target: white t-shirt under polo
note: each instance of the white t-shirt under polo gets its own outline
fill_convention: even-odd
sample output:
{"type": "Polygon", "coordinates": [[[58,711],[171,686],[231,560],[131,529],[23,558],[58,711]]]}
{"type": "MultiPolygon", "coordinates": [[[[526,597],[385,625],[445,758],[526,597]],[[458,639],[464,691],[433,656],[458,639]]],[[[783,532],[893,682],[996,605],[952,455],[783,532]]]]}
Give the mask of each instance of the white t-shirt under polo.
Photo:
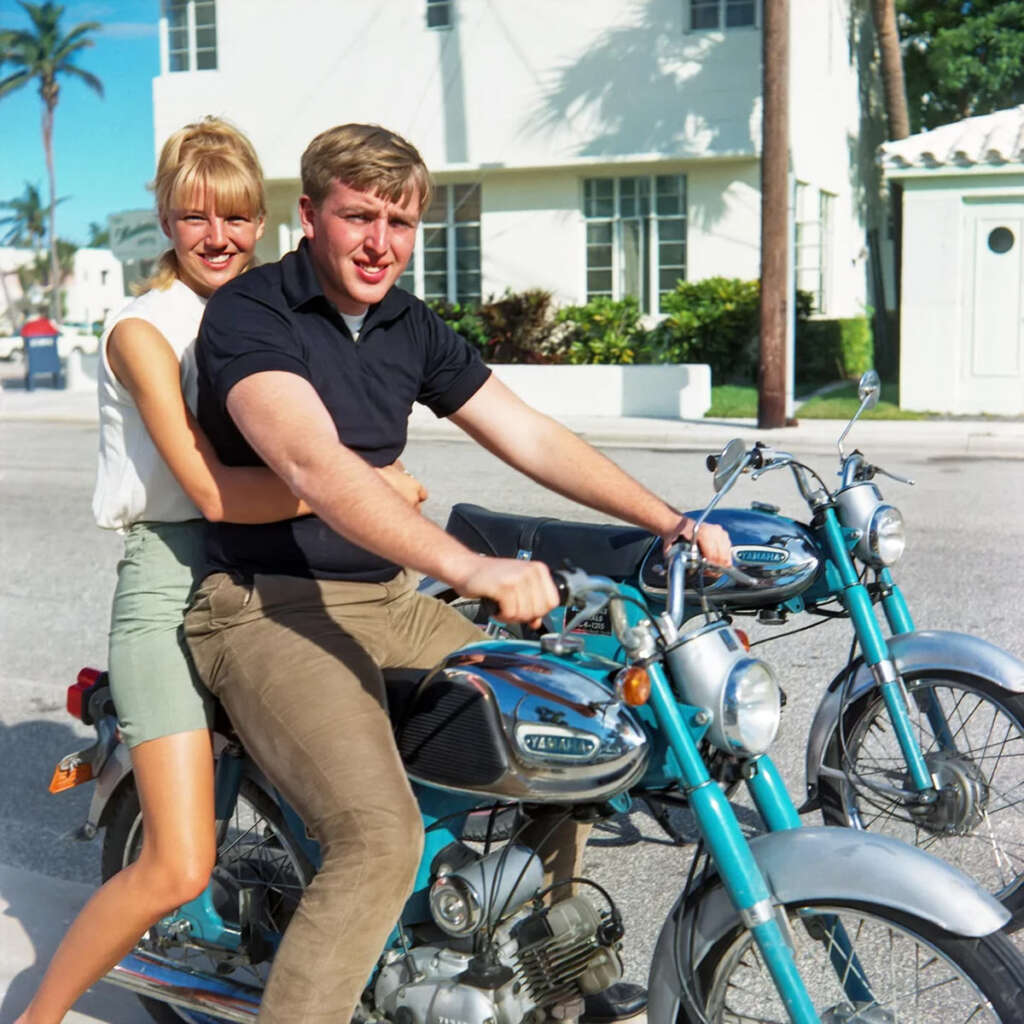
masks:
{"type": "Polygon", "coordinates": [[[123,319],[136,318],[150,322],[169,343],[180,361],[182,390],[190,410],[195,414],[197,394],[195,342],[206,301],[177,279],[165,290],[152,289],[132,301],[116,315],[103,334],[98,381],[99,420],[99,452],[97,478],[93,499],[93,514],[100,527],[122,530],[139,521],[175,522],[201,517],[198,508],[184,492],[153,443],[129,391],[116,379],[107,359],[107,344],[112,328],[123,319]]]}

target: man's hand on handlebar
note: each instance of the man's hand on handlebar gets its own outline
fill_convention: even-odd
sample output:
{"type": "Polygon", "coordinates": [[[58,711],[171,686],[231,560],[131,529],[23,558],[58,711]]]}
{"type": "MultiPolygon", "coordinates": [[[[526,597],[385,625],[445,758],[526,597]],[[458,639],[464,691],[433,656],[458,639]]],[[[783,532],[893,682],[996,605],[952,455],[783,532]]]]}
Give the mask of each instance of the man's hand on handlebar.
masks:
{"type": "Polygon", "coordinates": [[[561,603],[557,589],[547,566],[540,561],[480,557],[472,571],[461,581],[452,584],[461,596],[488,599],[498,606],[493,617],[505,622],[525,622],[537,629],[541,624],[542,616],[561,603]]]}
{"type": "MultiPolygon", "coordinates": [[[[705,522],[697,535],[697,546],[702,556],[711,563],[722,566],[732,565],[731,542],[727,531],[718,525],[705,522]]],[[[664,549],[666,553],[674,542],[680,539],[692,543],[696,522],[684,515],[672,531],[662,535],[664,549]]]]}

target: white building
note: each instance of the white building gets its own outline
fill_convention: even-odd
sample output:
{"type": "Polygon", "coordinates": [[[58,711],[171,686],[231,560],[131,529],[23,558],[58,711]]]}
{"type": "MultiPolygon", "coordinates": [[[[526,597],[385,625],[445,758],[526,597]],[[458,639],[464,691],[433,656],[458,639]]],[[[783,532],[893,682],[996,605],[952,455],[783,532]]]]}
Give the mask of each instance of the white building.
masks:
{"type": "Polygon", "coordinates": [[[108,248],[81,248],[75,251],[72,274],[64,283],[65,322],[88,326],[104,322],[108,314],[121,308],[126,302],[124,279],[122,264],[108,248]]]}
{"type": "Polygon", "coordinates": [[[974,117],[885,145],[882,150],[886,177],[903,185],[903,232],[901,312],[900,404],[906,408],[957,413],[1024,414],[1024,109],[1023,105],[987,115],[974,117]]]}
{"type": "MultiPolygon", "coordinates": [[[[160,73],[153,86],[156,147],[176,128],[207,113],[225,116],[251,134],[268,177],[270,212],[260,257],[273,260],[297,241],[298,159],[309,140],[322,129],[349,121],[377,122],[402,133],[420,149],[439,187],[424,220],[407,285],[425,298],[474,299],[532,287],[548,288],[561,303],[634,293],[647,313],[658,312],[658,296],[681,278],[696,280],[715,275],[753,279],[759,275],[761,83],[760,0],[385,0],[370,6],[315,0],[162,0],[160,73]]],[[[796,198],[797,286],[814,291],[820,311],[837,316],[859,315],[867,306],[862,166],[870,167],[873,146],[860,145],[857,26],[850,25],[850,0],[792,0],[791,145],[796,198]]]]}

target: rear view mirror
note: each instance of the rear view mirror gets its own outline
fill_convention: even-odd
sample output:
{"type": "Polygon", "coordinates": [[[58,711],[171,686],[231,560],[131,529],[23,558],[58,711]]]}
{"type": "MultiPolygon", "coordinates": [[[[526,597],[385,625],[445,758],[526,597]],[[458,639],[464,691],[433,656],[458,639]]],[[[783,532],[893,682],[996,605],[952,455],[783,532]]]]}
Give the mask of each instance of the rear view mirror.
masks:
{"type": "Polygon", "coordinates": [[[746,446],[740,438],[734,438],[727,443],[718,456],[714,466],[713,485],[715,492],[719,492],[745,458],[746,454],[746,446]]]}

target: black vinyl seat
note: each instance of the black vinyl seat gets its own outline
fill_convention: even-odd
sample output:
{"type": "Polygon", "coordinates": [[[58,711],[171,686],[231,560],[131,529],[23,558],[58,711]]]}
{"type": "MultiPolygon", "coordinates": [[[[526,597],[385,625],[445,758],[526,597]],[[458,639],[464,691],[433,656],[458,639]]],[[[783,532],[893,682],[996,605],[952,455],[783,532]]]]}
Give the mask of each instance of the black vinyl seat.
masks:
{"type": "Polygon", "coordinates": [[[496,512],[468,503],[453,505],[445,530],[472,550],[488,555],[507,558],[526,557],[541,561],[553,568],[561,568],[566,561],[590,573],[607,576],[616,581],[624,580],[636,573],[644,554],[655,539],[652,534],[640,528],[622,525],[574,522],[548,517],[532,517],[496,512]]]}

